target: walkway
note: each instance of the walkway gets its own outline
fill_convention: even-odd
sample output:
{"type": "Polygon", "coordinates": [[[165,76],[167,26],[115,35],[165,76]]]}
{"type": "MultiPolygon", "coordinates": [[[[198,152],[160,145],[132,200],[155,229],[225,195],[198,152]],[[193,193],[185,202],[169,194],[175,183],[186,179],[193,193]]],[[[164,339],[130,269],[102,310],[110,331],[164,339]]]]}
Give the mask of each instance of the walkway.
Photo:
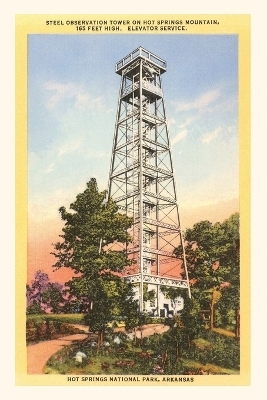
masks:
{"type": "Polygon", "coordinates": [[[38,343],[33,345],[29,345],[27,348],[27,374],[43,374],[43,370],[46,364],[50,357],[65,346],[71,345],[74,341],[87,339],[88,334],[75,334],[48,341],[38,343]]]}
{"type": "Polygon", "coordinates": [[[147,324],[149,325],[144,325],[142,328],[142,332],[139,330],[137,330],[136,335],[137,338],[141,338],[142,335],[143,339],[145,337],[152,335],[156,333],[161,334],[169,330],[169,326],[161,324],[156,325],[154,324],[147,324]]]}
{"type": "MultiPolygon", "coordinates": [[[[61,349],[65,346],[70,346],[74,341],[85,340],[88,336],[88,328],[82,325],[76,325],[74,326],[84,331],[86,333],[82,333],[65,336],[57,339],[41,342],[27,347],[27,374],[43,374],[43,370],[46,364],[50,357],[61,349]]],[[[155,333],[162,333],[166,332],[170,328],[167,326],[162,324],[156,325],[151,324],[143,326],[142,333],[143,338],[147,336],[152,335],[155,333]]],[[[140,330],[137,330],[137,337],[141,338],[141,334],[140,330]]]]}

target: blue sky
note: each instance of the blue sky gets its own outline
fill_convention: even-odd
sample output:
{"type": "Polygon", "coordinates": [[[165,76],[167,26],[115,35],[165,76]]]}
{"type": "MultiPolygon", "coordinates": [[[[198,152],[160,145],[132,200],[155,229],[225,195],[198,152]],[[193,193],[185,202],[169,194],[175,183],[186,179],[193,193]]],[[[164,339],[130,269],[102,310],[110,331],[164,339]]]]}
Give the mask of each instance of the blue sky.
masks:
{"type": "Polygon", "coordinates": [[[142,46],[167,61],[167,71],[163,76],[163,90],[172,146],[172,154],[176,177],[180,212],[184,214],[185,228],[202,219],[209,219],[222,220],[235,211],[238,204],[238,37],[234,35],[156,35],[152,34],[78,35],[28,35],[28,192],[30,221],[34,224],[41,224],[58,219],[58,208],[63,205],[67,207],[84,188],[86,183],[92,177],[96,178],[101,190],[107,187],[120,81],[120,76],[115,73],[115,63],[138,47],[142,46]]]}

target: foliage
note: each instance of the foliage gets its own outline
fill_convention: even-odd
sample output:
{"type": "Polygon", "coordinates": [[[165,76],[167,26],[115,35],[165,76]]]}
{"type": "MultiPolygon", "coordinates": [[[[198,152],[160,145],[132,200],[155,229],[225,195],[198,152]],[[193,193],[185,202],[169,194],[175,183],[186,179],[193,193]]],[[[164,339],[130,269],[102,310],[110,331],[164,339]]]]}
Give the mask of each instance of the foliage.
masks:
{"type": "Polygon", "coordinates": [[[240,346],[239,342],[234,338],[227,337],[223,335],[219,335],[213,332],[207,331],[202,331],[202,342],[204,340],[212,345],[206,346],[204,349],[200,347],[194,346],[192,350],[195,359],[201,362],[211,363],[212,362],[225,368],[232,368],[239,369],[240,365],[240,346]]]}
{"type": "Polygon", "coordinates": [[[89,308],[89,304],[88,297],[86,296],[82,296],[78,298],[72,294],[70,292],[68,287],[65,291],[66,300],[61,310],[63,313],[70,314],[74,314],[72,313],[78,314],[83,313],[83,314],[87,313],[89,308]]]}
{"type": "Polygon", "coordinates": [[[36,301],[37,300],[34,300],[31,305],[28,306],[26,311],[27,315],[35,314],[37,315],[45,313],[43,309],[41,308],[41,304],[36,301]]]}
{"type": "Polygon", "coordinates": [[[71,324],[82,324],[83,322],[84,315],[82,314],[43,314],[39,315],[35,314],[37,315],[27,315],[27,323],[31,321],[35,324],[41,323],[43,321],[52,321],[56,323],[71,324]]]}
{"type": "Polygon", "coordinates": [[[62,311],[63,307],[67,300],[64,297],[65,291],[64,286],[56,282],[51,282],[47,274],[40,270],[38,270],[35,274],[34,280],[32,281],[31,285],[26,285],[27,307],[26,314],[40,314],[48,312],[57,313],[62,311]]]}
{"type": "Polygon", "coordinates": [[[28,318],[26,322],[26,339],[27,343],[45,340],[53,339],[64,335],[84,332],[72,325],[71,323],[65,322],[67,321],[62,322],[62,320],[53,318],[48,318],[48,315],[47,318],[40,319],[36,318],[28,318]]]}
{"type": "Polygon", "coordinates": [[[131,286],[124,280],[117,276],[105,272],[101,277],[95,286],[95,292],[91,288],[90,295],[94,300],[92,308],[89,313],[85,315],[85,321],[89,326],[91,332],[100,332],[104,333],[107,327],[107,324],[115,318],[123,315],[123,318],[126,322],[127,326],[131,326],[131,321],[136,313],[137,305],[133,300],[133,293],[130,292],[131,286]]]}
{"type": "Polygon", "coordinates": [[[33,341],[37,340],[38,334],[38,330],[36,325],[35,325],[33,321],[28,321],[26,327],[26,342],[33,341]]]}
{"type": "Polygon", "coordinates": [[[88,181],[86,191],[77,195],[76,199],[70,206],[70,213],[63,206],[59,210],[61,218],[65,223],[61,237],[62,240],[54,245],[55,250],[52,254],[57,258],[54,268],[69,267],[79,276],[73,278],[68,284],[71,295],[78,299],[83,298],[88,298],[89,309],[85,320],[90,325],[90,330],[99,332],[99,339],[101,343],[106,324],[117,315],[127,315],[130,309],[134,310],[137,306],[133,299],[133,293],[132,286],[120,278],[122,270],[127,264],[126,253],[124,249],[124,244],[131,240],[127,231],[133,222],[124,214],[118,213],[118,208],[111,198],[106,202],[106,191],[99,192],[95,178],[88,181]]]}
{"type": "Polygon", "coordinates": [[[156,291],[154,289],[150,290],[148,290],[148,284],[143,284],[143,306],[145,309],[145,302],[150,301],[156,300],[155,299],[156,295],[156,291]]]}
{"type": "Polygon", "coordinates": [[[63,286],[57,283],[48,283],[47,288],[43,294],[42,298],[42,302],[46,305],[46,308],[50,310],[53,313],[57,313],[61,312],[63,307],[62,307],[65,302],[62,291],[63,286]]]}
{"type": "Polygon", "coordinates": [[[69,346],[54,355],[49,361],[45,369],[46,373],[97,375],[158,375],[217,374],[237,374],[239,369],[239,342],[232,338],[225,338],[219,335],[202,330],[198,339],[192,343],[197,343],[189,349],[179,345],[186,342],[182,324],[178,321],[177,326],[162,334],[156,334],[144,338],[142,342],[135,343],[122,333],[114,333],[104,336],[103,346],[97,347],[93,340],[87,340],[76,345],[69,346]],[[76,352],[82,352],[86,355],[81,364],[75,361],[76,352]],[[120,342],[114,342],[118,335],[120,342]],[[232,358],[229,360],[229,353],[232,358]]]}
{"type": "MultiPolygon", "coordinates": [[[[119,214],[117,206],[111,199],[105,203],[106,191],[98,192],[97,184],[95,179],[91,179],[87,184],[87,188],[84,192],[77,195],[76,200],[70,206],[71,212],[67,212],[65,207],[61,207],[59,210],[61,218],[65,223],[61,237],[63,241],[59,242],[54,245],[56,252],[53,253],[57,260],[54,266],[55,268],[66,267],[71,268],[77,273],[82,273],[85,277],[89,276],[94,280],[104,269],[108,269],[114,272],[120,272],[125,264],[125,253],[121,251],[99,251],[100,240],[103,240],[106,245],[114,244],[114,242],[124,243],[131,238],[127,235],[127,229],[131,224],[131,220],[125,215],[119,214]]],[[[81,284],[84,290],[88,290],[86,281],[81,284]]]]}
{"type": "MultiPolygon", "coordinates": [[[[208,221],[203,221],[194,225],[192,229],[187,229],[185,233],[185,248],[189,279],[191,283],[191,290],[193,299],[197,299],[201,310],[210,310],[211,314],[210,323],[210,327],[213,328],[214,320],[218,323],[226,323],[227,315],[234,310],[236,315],[238,315],[240,297],[239,288],[239,271],[240,259],[239,248],[240,244],[239,233],[239,214],[235,213],[228,219],[221,223],[218,222],[214,224],[208,221]],[[217,317],[215,320],[215,305],[217,310],[217,317]]],[[[176,249],[176,257],[181,257],[182,251],[182,247],[176,249]]],[[[235,324],[238,325],[238,320],[235,324]]]]}

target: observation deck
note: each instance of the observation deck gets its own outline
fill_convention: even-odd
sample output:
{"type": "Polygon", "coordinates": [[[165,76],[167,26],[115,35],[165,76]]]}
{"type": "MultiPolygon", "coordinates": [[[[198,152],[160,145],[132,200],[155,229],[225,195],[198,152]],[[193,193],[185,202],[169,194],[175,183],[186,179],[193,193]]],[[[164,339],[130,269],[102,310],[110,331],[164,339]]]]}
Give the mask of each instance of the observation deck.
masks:
{"type": "Polygon", "coordinates": [[[156,67],[160,69],[161,74],[165,72],[167,68],[167,64],[164,60],[147,50],[142,47],[138,47],[138,48],[116,63],[115,68],[115,72],[121,75],[125,67],[129,66],[132,62],[137,60],[139,58],[148,61],[156,67]]]}

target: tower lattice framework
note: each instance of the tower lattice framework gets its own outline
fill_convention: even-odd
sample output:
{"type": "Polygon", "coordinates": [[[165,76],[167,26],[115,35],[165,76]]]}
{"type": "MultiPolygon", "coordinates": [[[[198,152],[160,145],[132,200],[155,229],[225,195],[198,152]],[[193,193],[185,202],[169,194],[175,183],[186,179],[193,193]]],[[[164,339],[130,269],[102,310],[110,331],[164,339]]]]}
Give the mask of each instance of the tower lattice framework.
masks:
{"type": "Polygon", "coordinates": [[[166,70],[166,62],[144,48],[140,47],[115,64],[116,73],[121,76],[121,80],[111,162],[109,180],[108,196],[113,198],[120,210],[133,219],[133,224],[130,233],[132,241],[126,244],[126,252],[131,265],[125,268],[124,277],[139,287],[139,311],[143,311],[144,293],[148,286],[155,289],[156,297],[156,308],[159,309],[159,298],[160,286],[168,286],[187,289],[191,298],[186,264],[184,248],[176,195],[176,190],[168,129],[165,112],[162,84],[162,75],[166,70]],[[172,252],[180,245],[182,250],[182,256],[179,260],[172,252]],[[181,269],[184,273],[185,279],[181,278],[181,269]]]}

